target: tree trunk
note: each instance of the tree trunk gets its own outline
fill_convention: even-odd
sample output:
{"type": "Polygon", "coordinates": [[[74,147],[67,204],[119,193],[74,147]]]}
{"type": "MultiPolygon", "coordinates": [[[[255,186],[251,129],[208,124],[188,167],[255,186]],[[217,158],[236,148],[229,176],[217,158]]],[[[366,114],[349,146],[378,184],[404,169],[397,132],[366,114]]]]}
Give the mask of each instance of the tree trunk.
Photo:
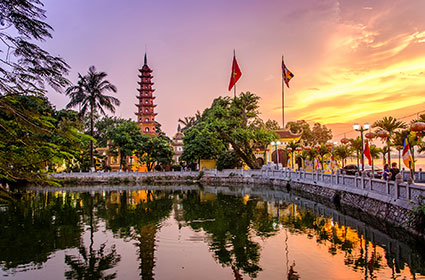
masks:
{"type": "Polygon", "coordinates": [[[241,148],[241,147],[234,142],[229,135],[222,131],[219,131],[220,135],[228,141],[232,146],[237,155],[239,155],[244,161],[251,169],[259,169],[261,168],[258,164],[253,153],[251,152],[250,154],[248,150],[248,153],[245,153],[241,148]]]}

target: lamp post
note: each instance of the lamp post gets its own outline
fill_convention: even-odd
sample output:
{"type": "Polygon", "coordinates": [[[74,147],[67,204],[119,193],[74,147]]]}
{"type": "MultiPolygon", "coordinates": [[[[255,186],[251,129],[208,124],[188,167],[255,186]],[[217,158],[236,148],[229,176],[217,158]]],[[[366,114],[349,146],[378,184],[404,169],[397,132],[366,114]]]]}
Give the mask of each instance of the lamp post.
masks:
{"type": "Polygon", "coordinates": [[[277,168],[278,170],[279,159],[279,155],[278,146],[282,144],[281,143],[280,141],[274,142],[276,141],[272,141],[271,144],[273,146],[275,146],[276,155],[277,163],[277,168]]]}
{"type": "Polygon", "coordinates": [[[357,131],[360,131],[361,135],[361,157],[362,171],[364,171],[364,141],[363,132],[369,130],[370,126],[368,123],[361,125],[357,123],[353,124],[353,129],[357,131]]]}

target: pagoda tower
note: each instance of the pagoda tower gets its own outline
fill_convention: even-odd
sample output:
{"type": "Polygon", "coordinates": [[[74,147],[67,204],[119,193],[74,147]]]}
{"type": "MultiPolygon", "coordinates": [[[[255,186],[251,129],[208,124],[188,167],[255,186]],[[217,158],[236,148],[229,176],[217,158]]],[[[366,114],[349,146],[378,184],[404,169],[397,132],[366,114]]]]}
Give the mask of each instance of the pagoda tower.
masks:
{"type": "Polygon", "coordinates": [[[155,109],[154,101],[155,97],[153,95],[154,89],[152,89],[152,85],[154,84],[151,80],[153,76],[151,75],[152,71],[147,64],[147,57],[145,52],[143,68],[139,69],[140,74],[138,76],[141,80],[137,83],[141,86],[138,90],[139,94],[137,97],[140,103],[136,105],[139,111],[135,113],[137,117],[137,123],[140,127],[143,134],[156,134],[156,129],[155,129],[157,122],[155,121],[155,117],[157,114],[154,109],[155,109]]]}

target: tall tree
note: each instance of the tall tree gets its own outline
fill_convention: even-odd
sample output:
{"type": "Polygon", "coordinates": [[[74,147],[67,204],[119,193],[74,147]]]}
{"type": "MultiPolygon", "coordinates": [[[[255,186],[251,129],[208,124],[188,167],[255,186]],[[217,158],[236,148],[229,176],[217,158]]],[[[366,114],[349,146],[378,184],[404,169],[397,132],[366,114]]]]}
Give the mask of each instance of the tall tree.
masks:
{"type": "MultiPolygon", "coordinates": [[[[120,106],[120,101],[116,98],[112,96],[104,95],[104,92],[110,91],[115,92],[117,91],[116,87],[107,80],[105,80],[107,74],[104,72],[96,72],[96,67],[92,66],[89,69],[88,74],[83,76],[78,73],[79,80],[77,84],[68,88],[66,91],[66,95],[70,96],[71,99],[66,108],[72,108],[80,105],[80,115],[84,116],[89,113],[90,125],[90,136],[94,136],[94,119],[96,112],[105,115],[104,107],[113,113],[115,112],[115,106],[120,106]]],[[[90,143],[90,157],[91,167],[94,168],[93,151],[93,139],[90,143]]]]}
{"type": "Polygon", "coordinates": [[[13,0],[11,1],[0,1],[0,114],[7,117],[1,119],[0,130],[0,135],[6,138],[1,140],[2,145],[7,145],[15,141],[14,149],[6,148],[0,151],[0,158],[8,159],[5,167],[0,163],[0,177],[4,176],[6,180],[13,180],[20,179],[34,181],[33,179],[41,180],[43,176],[31,174],[40,170],[39,160],[31,161],[32,156],[41,155],[37,153],[31,153],[26,164],[20,161],[24,149],[40,151],[40,147],[49,147],[42,136],[35,141],[31,136],[49,132],[50,125],[45,118],[40,118],[39,112],[33,108],[27,109],[19,103],[25,100],[19,99],[19,95],[32,96],[43,96],[46,92],[46,84],[58,91],[70,83],[63,75],[68,74],[69,67],[62,58],[51,55],[37,44],[51,37],[52,27],[45,22],[45,11],[42,4],[39,0],[13,0]],[[24,137],[18,138],[22,133],[26,133],[24,137]]]}
{"type": "Polygon", "coordinates": [[[389,136],[386,140],[386,142],[388,150],[388,164],[391,165],[391,137],[393,136],[394,132],[400,129],[405,129],[407,128],[407,124],[405,122],[397,120],[396,118],[389,116],[391,117],[385,117],[381,120],[375,121],[372,127],[380,129],[383,129],[389,132],[389,136]]]}
{"type": "Polygon", "coordinates": [[[252,169],[262,168],[257,161],[253,152],[254,148],[270,142],[274,140],[278,137],[275,133],[258,124],[259,113],[258,109],[259,107],[258,103],[261,98],[250,92],[245,92],[232,99],[228,97],[219,97],[214,100],[212,106],[204,111],[203,117],[203,121],[207,122],[210,128],[217,133],[224,142],[231,145],[236,154],[252,169]]]}

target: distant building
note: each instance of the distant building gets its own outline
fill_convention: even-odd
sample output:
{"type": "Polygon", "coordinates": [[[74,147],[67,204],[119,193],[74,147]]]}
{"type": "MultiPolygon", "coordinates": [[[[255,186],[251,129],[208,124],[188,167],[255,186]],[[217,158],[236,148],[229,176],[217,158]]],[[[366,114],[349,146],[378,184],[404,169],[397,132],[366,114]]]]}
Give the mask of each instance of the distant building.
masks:
{"type": "Polygon", "coordinates": [[[268,145],[265,151],[259,148],[254,152],[256,157],[257,162],[261,165],[271,162],[277,163],[277,159],[283,166],[287,166],[288,162],[288,154],[286,150],[287,145],[292,142],[296,142],[300,140],[302,136],[302,132],[297,134],[293,133],[288,129],[282,129],[273,131],[278,134],[279,138],[275,142],[279,141],[281,145],[268,145]],[[277,157],[277,150],[279,155],[277,157]]]}
{"type": "Polygon", "coordinates": [[[154,83],[152,81],[153,76],[151,75],[152,71],[147,64],[147,57],[145,52],[143,68],[139,69],[140,74],[139,75],[140,81],[137,83],[141,86],[138,90],[139,94],[137,97],[140,102],[136,105],[139,111],[135,113],[137,117],[137,123],[141,129],[143,134],[156,134],[156,130],[155,128],[157,123],[155,120],[156,115],[155,110],[156,105],[154,103],[155,96],[153,96],[153,92],[155,91],[152,87],[154,83]]]}
{"type": "Polygon", "coordinates": [[[174,154],[173,158],[174,162],[179,163],[180,161],[180,156],[182,155],[183,151],[183,145],[184,147],[182,136],[183,138],[183,133],[181,132],[180,125],[179,125],[177,129],[177,132],[173,138],[173,146],[174,154]]]}

